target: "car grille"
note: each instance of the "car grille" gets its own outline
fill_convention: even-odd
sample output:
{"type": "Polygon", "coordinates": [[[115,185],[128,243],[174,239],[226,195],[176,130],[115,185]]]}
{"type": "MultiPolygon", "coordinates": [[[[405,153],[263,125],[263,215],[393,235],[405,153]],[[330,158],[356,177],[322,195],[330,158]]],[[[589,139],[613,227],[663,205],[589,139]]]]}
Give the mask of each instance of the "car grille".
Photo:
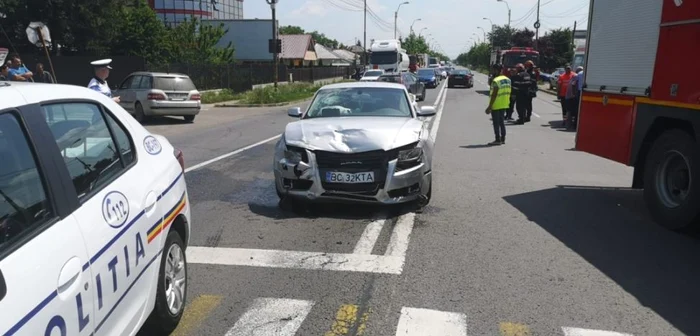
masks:
{"type": "Polygon", "coordinates": [[[322,186],[325,190],[331,191],[355,193],[367,195],[373,195],[384,186],[388,168],[388,163],[395,155],[396,151],[387,151],[380,150],[358,153],[338,153],[322,151],[315,151],[316,159],[322,181],[322,186]],[[353,184],[335,183],[329,183],[325,182],[325,174],[329,171],[335,171],[353,173],[374,171],[375,179],[374,183],[353,184]]]}

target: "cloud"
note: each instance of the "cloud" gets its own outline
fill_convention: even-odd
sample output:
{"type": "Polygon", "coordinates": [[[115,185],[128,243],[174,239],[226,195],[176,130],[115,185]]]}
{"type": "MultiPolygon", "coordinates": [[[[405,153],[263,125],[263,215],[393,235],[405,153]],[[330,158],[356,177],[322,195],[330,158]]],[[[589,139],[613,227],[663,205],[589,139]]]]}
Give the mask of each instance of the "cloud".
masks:
{"type": "Polygon", "coordinates": [[[298,8],[292,11],[290,14],[291,17],[304,17],[313,16],[324,17],[328,12],[327,7],[318,0],[308,0],[298,8]]]}

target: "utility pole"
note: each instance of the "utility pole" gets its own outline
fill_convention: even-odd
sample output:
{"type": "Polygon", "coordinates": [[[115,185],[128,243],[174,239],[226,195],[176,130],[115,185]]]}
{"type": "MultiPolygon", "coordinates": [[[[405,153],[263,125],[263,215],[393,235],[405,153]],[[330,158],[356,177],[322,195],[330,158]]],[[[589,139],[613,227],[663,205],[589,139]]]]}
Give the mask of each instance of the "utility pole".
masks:
{"type": "Polygon", "coordinates": [[[540,22],[540,0],[538,0],[537,5],[537,16],[536,21],[534,25],[535,30],[536,30],[535,49],[536,50],[538,50],[539,38],[539,29],[541,25],[540,22]]]}
{"type": "Polygon", "coordinates": [[[273,54],[274,72],[274,88],[277,89],[278,88],[279,74],[279,52],[281,52],[281,44],[279,40],[277,23],[276,20],[276,5],[279,0],[265,0],[270,5],[272,14],[272,38],[270,42],[270,50],[273,54]]]}
{"type": "Polygon", "coordinates": [[[364,0],[364,34],[363,55],[363,66],[366,67],[367,63],[367,50],[366,46],[367,38],[367,0],[364,0]]]}

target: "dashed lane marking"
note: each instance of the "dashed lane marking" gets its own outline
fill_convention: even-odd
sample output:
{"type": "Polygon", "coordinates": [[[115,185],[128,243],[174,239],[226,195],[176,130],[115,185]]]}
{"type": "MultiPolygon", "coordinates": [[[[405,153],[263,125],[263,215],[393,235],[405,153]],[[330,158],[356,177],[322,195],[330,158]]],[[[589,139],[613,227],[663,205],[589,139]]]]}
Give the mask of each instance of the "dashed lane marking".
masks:
{"type": "Polygon", "coordinates": [[[359,310],[357,305],[345,304],[340,307],[332,324],[330,330],[325,333],[324,336],[348,336],[351,330],[356,330],[356,332],[352,333],[352,336],[362,336],[366,328],[366,324],[369,316],[369,311],[365,312],[362,316],[358,316],[359,310]]]}
{"type": "Polygon", "coordinates": [[[461,313],[449,312],[417,308],[402,307],[401,314],[397,327],[396,336],[426,336],[430,335],[451,336],[467,336],[467,324],[466,315],[461,313]]]}
{"type": "Polygon", "coordinates": [[[499,324],[499,329],[502,336],[533,336],[528,326],[523,324],[508,322],[503,322],[499,324]]]}
{"type": "Polygon", "coordinates": [[[171,336],[184,336],[188,335],[200,325],[207,317],[220,303],[222,298],[221,296],[207,295],[200,295],[190,303],[186,307],[183,313],[183,315],[177,328],[171,334],[171,336]]]}
{"type": "Polygon", "coordinates": [[[258,298],[253,303],[246,311],[229,331],[224,336],[251,336],[264,335],[287,336],[294,336],[302,323],[306,318],[314,304],[313,301],[272,298],[258,298]]]}

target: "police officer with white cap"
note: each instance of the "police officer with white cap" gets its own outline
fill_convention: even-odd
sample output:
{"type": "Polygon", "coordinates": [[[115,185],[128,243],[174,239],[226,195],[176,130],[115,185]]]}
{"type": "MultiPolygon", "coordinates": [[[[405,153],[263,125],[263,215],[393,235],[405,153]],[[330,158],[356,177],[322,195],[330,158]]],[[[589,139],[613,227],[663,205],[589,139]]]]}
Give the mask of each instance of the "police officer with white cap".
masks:
{"type": "Polygon", "coordinates": [[[93,65],[95,70],[95,75],[93,79],[92,78],[87,87],[93,90],[97,91],[111,98],[118,103],[120,102],[120,97],[112,97],[112,93],[107,83],[106,79],[108,78],[111,67],[110,65],[113,59],[103,59],[91,62],[91,65],[93,65]]]}

